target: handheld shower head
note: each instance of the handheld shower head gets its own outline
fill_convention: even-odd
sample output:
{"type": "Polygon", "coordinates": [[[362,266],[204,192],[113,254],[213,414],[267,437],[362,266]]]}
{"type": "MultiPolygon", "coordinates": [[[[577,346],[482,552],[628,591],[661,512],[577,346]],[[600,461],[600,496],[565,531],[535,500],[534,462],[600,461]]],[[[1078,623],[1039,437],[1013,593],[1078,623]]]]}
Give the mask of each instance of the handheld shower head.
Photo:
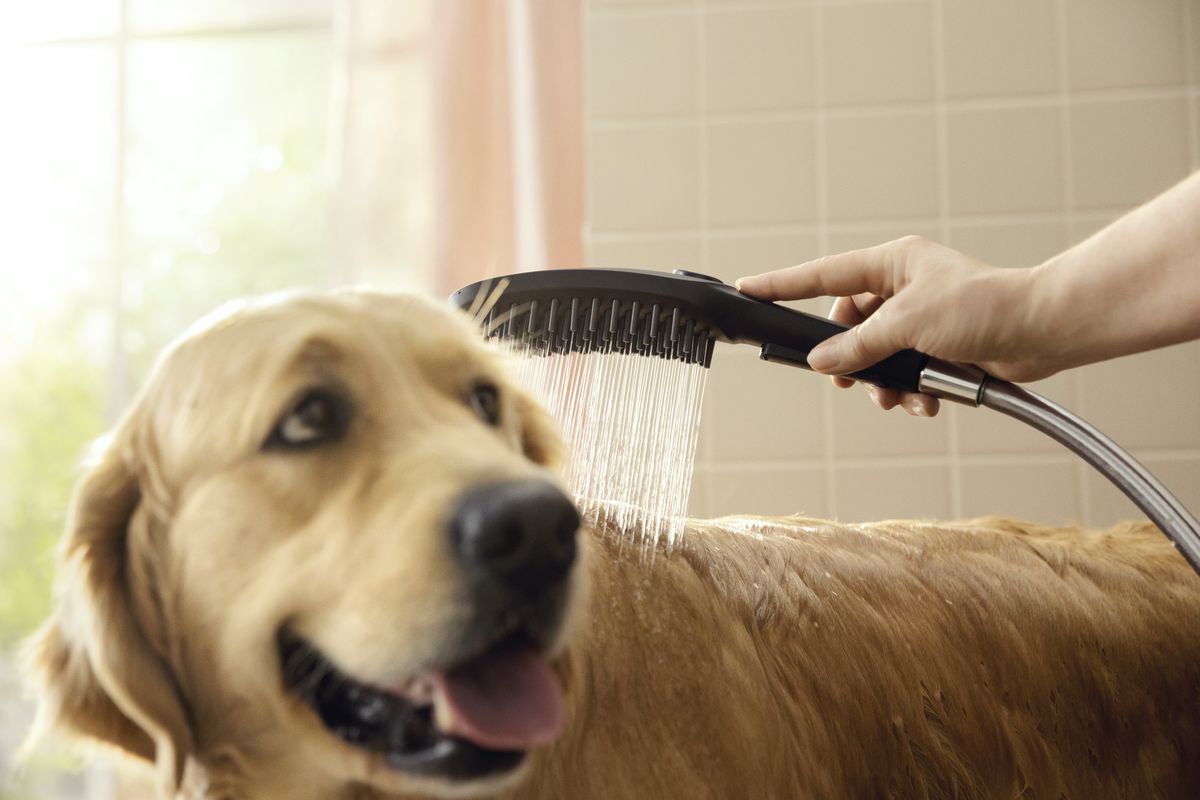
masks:
{"type": "MultiPolygon", "coordinates": [[[[807,355],[817,344],[847,329],[838,323],[744,295],[715,278],[681,270],[672,273],[619,269],[565,269],[516,274],[474,283],[452,294],[452,304],[478,312],[487,308],[487,333],[494,338],[525,344],[531,354],[594,352],[655,356],[710,366],[715,341],[758,346],[763,360],[808,368],[807,355]]],[[[965,405],[990,407],[1048,434],[1095,466],[1157,524],[1200,574],[1200,522],[1138,462],[1098,430],[1061,407],[1021,387],[996,379],[974,366],[943,361],[912,350],[903,350],[868,368],[845,376],[882,387],[924,393],[965,405]]]]}
{"type": "MultiPolygon", "coordinates": [[[[548,352],[626,352],[656,355],[709,365],[714,341],[758,346],[764,359],[808,368],[807,353],[820,342],[847,329],[839,323],[746,296],[715,278],[681,270],[672,273],[619,269],[566,269],[521,273],[473,283],[452,294],[450,303],[466,309],[504,284],[494,308],[489,328],[493,336],[546,348],[548,352]]],[[[919,391],[920,375],[930,358],[907,349],[849,377],[883,387],[919,391]]]]}

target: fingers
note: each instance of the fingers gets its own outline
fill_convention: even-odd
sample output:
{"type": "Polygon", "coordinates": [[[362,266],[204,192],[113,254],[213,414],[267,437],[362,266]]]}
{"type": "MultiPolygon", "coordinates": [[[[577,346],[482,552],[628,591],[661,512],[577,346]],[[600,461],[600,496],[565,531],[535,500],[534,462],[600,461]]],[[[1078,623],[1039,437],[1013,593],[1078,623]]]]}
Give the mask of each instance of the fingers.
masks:
{"type": "Polygon", "coordinates": [[[884,245],[824,257],[793,267],[739,279],[735,284],[743,293],[765,300],[793,300],[829,295],[842,297],[866,292],[885,297],[890,296],[893,282],[892,277],[896,254],[895,248],[884,245]]]}
{"type": "Polygon", "coordinates": [[[828,318],[847,326],[857,325],[876,312],[884,302],[884,298],[878,296],[871,293],[862,293],[857,295],[836,298],[832,306],[828,318]]]}
{"type": "Polygon", "coordinates": [[[878,387],[868,384],[864,384],[867,392],[875,403],[884,411],[890,410],[900,403],[901,397],[901,393],[897,390],[878,387]]]}
{"type": "Polygon", "coordinates": [[[898,325],[891,320],[886,308],[846,331],[830,338],[813,348],[808,355],[808,362],[811,368],[822,373],[844,375],[861,370],[878,362],[907,346],[898,325]]]}
{"type": "Polygon", "coordinates": [[[940,402],[937,398],[919,393],[903,392],[898,390],[881,388],[868,384],[863,384],[872,399],[882,410],[886,411],[896,407],[900,407],[911,416],[924,417],[935,417],[940,409],[940,402]]]}
{"type": "MultiPolygon", "coordinates": [[[[906,237],[883,245],[824,257],[793,267],[739,279],[735,284],[742,293],[764,300],[796,300],[831,295],[837,297],[828,317],[850,329],[826,340],[811,350],[807,358],[810,368],[831,375],[834,385],[844,389],[855,382],[842,376],[862,370],[909,346],[903,331],[905,314],[880,309],[908,279],[904,277],[906,259],[919,254],[930,245],[917,237],[906,237]]],[[[934,417],[940,409],[939,399],[926,395],[866,385],[873,399],[884,411],[899,406],[914,416],[934,417]]]]}
{"type": "Polygon", "coordinates": [[[938,398],[925,394],[904,392],[898,402],[904,410],[912,416],[925,417],[933,417],[937,415],[940,409],[940,402],[938,398]]]}

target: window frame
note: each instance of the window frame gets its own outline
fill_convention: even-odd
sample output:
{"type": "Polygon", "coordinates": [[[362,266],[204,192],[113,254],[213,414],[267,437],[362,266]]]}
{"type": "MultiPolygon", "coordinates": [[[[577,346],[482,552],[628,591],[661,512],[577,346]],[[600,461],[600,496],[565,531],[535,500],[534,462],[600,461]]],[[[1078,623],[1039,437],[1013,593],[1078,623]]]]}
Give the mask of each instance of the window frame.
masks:
{"type": "MultiPolygon", "coordinates": [[[[125,333],[123,300],[129,248],[128,215],[124,199],[128,178],[128,156],[130,141],[130,50],[138,44],[176,41],[201,42],[295,33],[335,34],[334,5],[326,18],[306,17],[234,24],[188,25],[170,28],[140,30],[132,25],[130,0],[118,0],[116,27],[111,33],[43,37],[21,40],[15,45],[24,48],[47,48],[84,45],[106,47],[114,59],[114,94],[111,99],[115,124],[114,150],[111,154],[113,169],[113,184],[109,202],[111,240],[105,289],[101,292],[110,322],[106,349],[107,371],[103,394],[105,399],[104,418],[108,425],[114,424],[131,400],[135,390],[133,377],[122,343],[125,333]]],[[[334,259],[326,268],[326,281],[334,283],[338,272],[334,259]]]]}

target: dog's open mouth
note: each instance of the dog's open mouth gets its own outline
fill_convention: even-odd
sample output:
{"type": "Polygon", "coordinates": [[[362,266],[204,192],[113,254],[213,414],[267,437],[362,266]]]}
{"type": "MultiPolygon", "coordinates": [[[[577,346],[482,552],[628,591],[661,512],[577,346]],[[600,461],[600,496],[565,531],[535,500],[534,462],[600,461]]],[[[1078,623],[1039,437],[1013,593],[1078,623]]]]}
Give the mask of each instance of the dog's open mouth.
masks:
{"type": "Polygon", "coordinates": [[[544,655],[531,643],[520,638],[506,640],[477,656],[443,670],[433,670],[414,677],[400,687],[384,688],[368,685],[351,678],[308,641],[284,629],[277,638],[285,685],[311,708],[334,736],[349,744],[383,755],[389,767],[411,773],[457,779],[475,778],[507,771],[517,766],[528,749],[555,740],[563,728],[564,714],[561,686],[544,655]]]}

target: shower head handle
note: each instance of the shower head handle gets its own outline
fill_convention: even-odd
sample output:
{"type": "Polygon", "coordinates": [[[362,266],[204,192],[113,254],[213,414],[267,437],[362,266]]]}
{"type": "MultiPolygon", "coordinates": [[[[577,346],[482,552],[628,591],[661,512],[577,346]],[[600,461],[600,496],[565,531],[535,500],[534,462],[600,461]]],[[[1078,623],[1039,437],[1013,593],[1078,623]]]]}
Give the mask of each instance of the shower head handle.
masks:
{"type": "MultiPolygon", "coordinates": [[[[680,270],[670,273],[640,270],[590,268],[586,269],[560,269],[520,273],[473,283],[452,294],[449,302],[461,308],[478,308],[494,293],[494,307],[508,318],[502,335],[522,335],[539,329],[583,331],[579,342],[586,342],[586,332],[621,328],[641,326],[644,333],[661,340],[678,337],[683,328],[719,341],[760,347],[763,359],[811,369],[806,356],[816,345],[848,328],[831,320],[747,296],[716,278],[680,270]]],[[[929,358],[913,350],[903,350],[872,366],[846,376],[878,386],[912,392],[919,391],[921,374],[929,358]]]]}

